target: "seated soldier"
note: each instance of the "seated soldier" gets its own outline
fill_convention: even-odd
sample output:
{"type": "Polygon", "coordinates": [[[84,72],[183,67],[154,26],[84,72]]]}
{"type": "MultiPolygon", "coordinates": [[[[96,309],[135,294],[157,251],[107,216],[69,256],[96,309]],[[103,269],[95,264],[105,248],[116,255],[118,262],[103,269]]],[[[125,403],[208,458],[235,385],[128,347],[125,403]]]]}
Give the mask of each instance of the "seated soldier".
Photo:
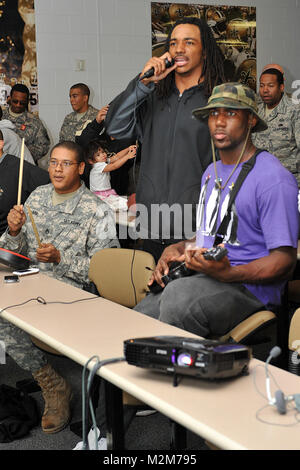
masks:
{"type": "Polygon", "coordinates": [[[9,96],[7,102],[9,106],[8,109],[3,110],[3,118],[11,121],[15,126],[15,131],[21,139],[24,137],[26,146],[27,146],[36,164],[44,156],[47,154],[50,144],[50,140],[46,129],[40,118],[28,111],[29,97],[29,90],[24,84],[15,84],[12,88],[9,96]]]}
{"type": "Polygon", "coordinates": [[[255,93],[249,88],[239,83],[227,83],[214,88],[207,106],[192,111],[196,118],[208,120],[213,149],[218,148],[220,160],[211,164],[204,173],[198,208],[196,246],[191,248],[183,241],[167,247],[159,260],[150,284],[155,280],[163,289],[161,293],[151,293],[136,306],[135,310],[204,337],[223,335],[256,311],[268,309],[275,310],[280,303],[284,286],[293,271],[296,261],[299,219],[297,204],[297,184],[294,176],[284,168],[276,157],[263,150],[257,154],[254,166],[243,182],[231,206],[226,231],[219,229],[221,221],[226,213],[231,192],[245,163],[250,161],[257,151],[251,140],[251,132],[260,132],[266,128],[265,122],[258,116],[255,93]],[[194,274],[171,281],[165,286],[161,277],[168,272],[172,261],[182,261],[194,274]],[[220,244],[220,239],[229,253],[220,260],[205,259],[204,255],[212,246],[220,244]],[[224,237],[215,237],[220,231],[224,237]]]}
{"type": "Polygon", "coordinates": [[[74,142],[62,142],[53,147],[50,155],[49,170],[51,184],[39,188],[32,193],[26,202],[25,206],[14,206],[7,217],[9,229],[0,240],[1,245],[27,256],[33,260],[42,272],[81,288],[88,282],[88,269],[91,256],[100,249],[119,245],[116,236],[114,220],[109,208],[87,189],[80,178],[84,170],[83,150],[74,142]],[[30,219],[26,214],[25,210],[27,205],[31,208],[43,246],[38,247],[30,219]]]}
{"type": "MultiPolygon", "coordinates": [[[[4,154],[8,154],[13,155],[17,157],[21,157],[22,140],[15,131],[15,126],[10,120],[6,119],[2,119],[3,112],[0,106],[0,129],[3,135],[4,139],[4,146],[3,150],[4,154]]],[[[30,163],[35,164],[32,156],[26,145],[24,145],[24,160],[30,163]]]]}
{"type": "MultiPolygon", "coordinates": [[[[5,153],[6,136],[4,139],[2,131],[0,131],[0,212],[0,236],[7,229],[7,216],[10,210],[17,201],[20,160],[17,156],[5,153]]],[[[21,199],[21,203],[23,204],[31,193],[39,186],[50,183],[50,181],[48,172],[24,160],[23,171],[23,177],[21,199]]]]}
{"type": "MultiPolygon", "coordinates": [[[[42,272],[78,287],[83,287],[88,281],[88,272],[90,259],[93,254],[103,248],[119,246],[113,218],[107,205],[99,198],[90,192],[80,180],[84,165],[81,147],[72,142],[62,142],[53,148],[50,156],[49,171],[51,184],[39,187],[28,198],[24,206],[15,205],[8,215],[8,229],[0,239],[1,246],[26,255],[32,259],[42,272]],[[26,215],[28,205],[31,209],[42,244],[38,246],[30,220],[26,215]]],[[[45,403],[45,410],[42,419],[42,429],[48,433],[58,432],[66,426],[70,418],[70,401],[72,392],[65,380],[56,373],[46,359],[42,351],[35,347],[27,334],[4,319],[0,319],[0,339],[6,344],[6,351],[22,368],[30,371],[41,387],[45,403]]]]}

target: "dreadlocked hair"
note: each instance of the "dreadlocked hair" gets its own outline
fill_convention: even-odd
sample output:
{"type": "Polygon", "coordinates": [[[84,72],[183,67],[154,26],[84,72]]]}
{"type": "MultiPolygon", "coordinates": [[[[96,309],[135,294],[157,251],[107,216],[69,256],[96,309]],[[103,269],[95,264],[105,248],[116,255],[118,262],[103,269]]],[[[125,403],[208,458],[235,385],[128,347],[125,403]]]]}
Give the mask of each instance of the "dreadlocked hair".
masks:
{"type": "MultiPolygon", "coordinates": [[[[224,57],[213,36],[211,29],[204,20],[196,17],[185,17],[176,21],[169,33],[166,41],[165,52],[169,51],[170,40],[172,33],[176,26],[183,24],[190,24],[195,25],[199,28],[203,52],[203,65],[202,74],[199,78],[198,85],[201,80],[204,76],[204,82],[200,83],[204,85],[204,94],[208,97],[210,96],[213,88],[217,85],[225,82],[226,81],[224,69],[224,57]]],[[[175,74],[173,70],[167,77],[159,82],[156,88],[158,97],[162,99],[169,97],[175,84],[175,74]]]]}

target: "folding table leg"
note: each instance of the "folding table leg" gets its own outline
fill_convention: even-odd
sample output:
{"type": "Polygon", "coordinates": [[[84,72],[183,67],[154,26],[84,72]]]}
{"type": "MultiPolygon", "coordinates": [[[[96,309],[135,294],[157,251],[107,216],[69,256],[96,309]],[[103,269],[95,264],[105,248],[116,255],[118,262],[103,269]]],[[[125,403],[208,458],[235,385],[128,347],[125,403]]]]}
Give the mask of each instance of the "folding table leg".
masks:
{"type": "MultiPolygon", "coordinates": [[[[96,375],[91,386],[90,395],[94,411],[97,409],[99,402],[99,398],[101,379],[100,377],[96,375]]],[[[83,437],[83,425],[82,421],[78,421],[80,422],[74,422],[70,424],[70,430],[75,434],[81,437],[83,437]]],[[[92,421],[88,404],[86,410],[88,418],[87,423],[87,429],[91,429],[92,421]]]]}
{"type": "Polygon", "coordinates": [[[170,446],[170,450],[182,450],[187,448],[187,432],[186,428],[175,422],[171,420],[171,435],[170,446]]]}
{"type": "Polygon", "coordinates": [[[109,382],[103,379],[105,386],[105,397],[106,419],[106,427],[107,449],[110,450],[118,449],[120,450],[124,449],[124,428],[123,405],[123,395],[122,390],[117,387],[109,382]]]}

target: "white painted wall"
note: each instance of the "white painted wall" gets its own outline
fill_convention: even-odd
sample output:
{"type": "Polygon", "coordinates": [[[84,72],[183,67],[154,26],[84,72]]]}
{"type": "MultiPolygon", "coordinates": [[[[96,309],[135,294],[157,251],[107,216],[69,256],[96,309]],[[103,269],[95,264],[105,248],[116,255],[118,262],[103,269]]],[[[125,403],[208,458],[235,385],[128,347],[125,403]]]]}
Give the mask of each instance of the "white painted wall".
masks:
{"type": "MultiPolygon", "coordinates": [[[[102,107],[124,88],[132,77],[138,73],[151,55],[151,0],[35,0],[38,79],[40,116],[48,128],[52,143],[57,143],[59,130],[65,115],[72,111],[68,97],[70,86],[78,82],[88,83],[92,93],[90,102],[96,107],[102,107]],[[85,61],[85,71],[75,71],[77,58],[85,61]]],[[[298,32],[300,20],[300,0],[252,0],[248,6],[257,6],[257,57],[258,75],[263,65],[273,62],[279,63],[285,68],[288,92],[293,80],[300,79],[300,62],[298,58],[300,47],[300,36],[298,32]]],[[[240,6],[247,5],[247,0],[241,1],[235,0],[229,1],[199,0],[198,3],[209,4],[236,5],[240,6]]],[[[177,3],[197,3],[196,1],[181,0],[177,3]]]]}

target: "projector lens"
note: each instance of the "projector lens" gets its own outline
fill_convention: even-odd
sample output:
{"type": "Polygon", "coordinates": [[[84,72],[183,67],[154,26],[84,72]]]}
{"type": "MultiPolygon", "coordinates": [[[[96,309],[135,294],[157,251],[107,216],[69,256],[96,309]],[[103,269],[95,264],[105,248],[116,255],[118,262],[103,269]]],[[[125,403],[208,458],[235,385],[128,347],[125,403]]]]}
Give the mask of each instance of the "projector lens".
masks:
{"type": "Polygon", "coordinates": [[[191,366],[193,361],[192,358],[191,354],[184,352],[185,353],[180,353],[177,358],[177,364],[180,366],[187,367],[191,366]]]}

